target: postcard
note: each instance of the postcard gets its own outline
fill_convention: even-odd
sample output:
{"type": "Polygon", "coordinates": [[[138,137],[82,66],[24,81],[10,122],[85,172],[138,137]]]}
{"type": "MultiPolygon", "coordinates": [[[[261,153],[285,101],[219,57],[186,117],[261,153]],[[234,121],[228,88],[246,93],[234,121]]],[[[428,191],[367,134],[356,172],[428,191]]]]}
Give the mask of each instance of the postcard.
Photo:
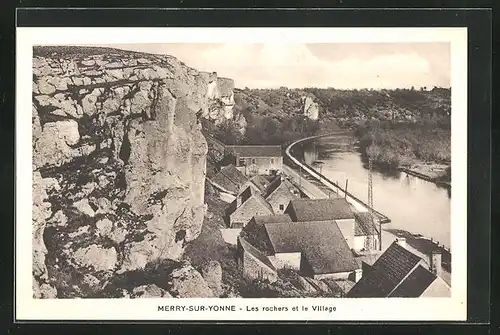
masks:
{"type": "Polygon", "coordinates": [[[17,28],[17,70],[16,318],[20,320],[142,320],[189,321],[217,320],[350,321],[409,321],[466,320],[467,300],[467,101],[467,28],[17,28]]]}

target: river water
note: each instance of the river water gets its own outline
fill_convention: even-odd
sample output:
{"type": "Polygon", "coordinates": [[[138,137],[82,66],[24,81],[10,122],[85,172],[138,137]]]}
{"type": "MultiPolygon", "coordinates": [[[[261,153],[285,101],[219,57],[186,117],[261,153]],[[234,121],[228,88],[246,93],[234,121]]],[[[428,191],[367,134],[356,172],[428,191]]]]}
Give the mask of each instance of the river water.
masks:
{"type": "MultiPolygon", "coordinates": [[[[374,170],[372,174],[374,208],[391,219],[391,223],[383,225],[385,230],[396,229],[402,229],[414,234],[419,234],[437,241],[442,245],[450,248],[450,206],[451,198],[449,190],[402,172],[398,172],[390,175],[374,170]]],[[[344,188],[347,180],[348,191],[366,203],[368,203],[368,170],[354,144],[354,138],[348,136],[321,138],[310,144],[302,145],[305,162],[311,166],[315,160],[323,163],[313,167],[332,181],[337,183],[344,188]]]]}

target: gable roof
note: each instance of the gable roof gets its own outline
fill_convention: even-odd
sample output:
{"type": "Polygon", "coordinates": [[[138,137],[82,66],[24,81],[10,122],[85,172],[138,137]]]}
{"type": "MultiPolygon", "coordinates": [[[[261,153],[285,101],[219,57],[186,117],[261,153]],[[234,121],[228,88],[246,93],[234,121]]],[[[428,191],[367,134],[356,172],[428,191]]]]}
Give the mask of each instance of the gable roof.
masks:
{"type": "Polygon", "coordinates": [[[238,154],[241,157],[282,157],[282,150],[281,146],[277,145],[244,145],[242,146],[226,146],[227,149],[234,154],[238,154]]]}
{"type": "Polygon", "coordinates": [[[344,198],[324,199],[306,199],[302,198],[300,199],[295,199],[291,201],[286,211],[287,213],[289,208],[293,208],[298,222],[315,221],[335,220],[344,219],[351,219],[355,217],[348,202],[344,198]]]}
{"type": "Polygon", "coordinates": [[[239,235],[238,240],[238,241],[244,251],[247,252],[253,256],[272,270],[276,270],[275,268],[270,261],[267,256],[266,256],[260,251],[249,243],[243,238],[239,235]]]}
{"type": "Polygon", "coordinates": [[[354,213],[355,219],[355,231],[354,235],[357,236],[362,236],[375,235],[379,233],[379,229],[377,226],[377,224],[372,222],[370,213],[368,212],[357,212],[359,213],[354,213]]]}
{"type": "Polygon", "coordinates": [[[385,252],[376,260],[368,274],[363,276],[349,292],[349,297],[387,297],[415,267],[422,259],[398,244],[394,241],[385,252]]]}
{"type": "Polygon", "coordinates": [[[253,219],[257,224],[262,225],[270,223],[280,223],[293,222],[288,214],[281,214],[279,215],[266,215],[254,216],[253,219]]]}
{"type": "Polygon", "coordinates": [[[296,188],[290,181],[286,179],[282,179],[282,175],[278,175],[268,186],[265,191],[264,197],[267,198],[271,195],[278,189],[282,187],[287,190],[293,195],[294,195],[293,190],[296,190],[296,188]]]}
{"type": "Polygon", "coordinates": [[[252,191],[250,187],[248,185],[248,187],[238,194],[237,195],[235,199],[230,204],[227,208],[226,210],[226,214],[229,215],[233,213],[238,207],[238,199],[240,199],[240,207],[252,195],[252,191]]]}
{"type": "Polygon", "coordinates": [[[270,213],[274,214],[274,212],[271,205],[259,194],[258,193],[254,193],[253,196],[255,199],[265,207],[268,209],[269,209],[270,213]]]}
{"type": "Polygon", "coordinates": [[[212,179],[212,181],[220,185],[230,191],[238,192],[241,186],[248,181],[248,178],[241,172],[232,164],[227,166],[221,168],[221,169],[212,179]]]}
{"type": "Polygon", "coordinates": [[[255,191],[249,186],[239,194],[237,196],[235,200],[230,204],[226,210],[226,215],[229,215],[233,213],[239,208],[240,208],[245,205],[245,204],[250,198],[257,199],[255,200],[270,211],[270,213],[274,213],[271,206],[259,193],[255,191]],[[241,200],[241,204],[240,206],[236,205],[238,204],[238,198],[242,199],[241,200]]]}
{"type": "Polygon", "coordinates": [[[419,297],[429,286],[437,277],[437,276],[426,269],[419,264],[412,272],[390,295],[390,297],[419,297]]]}
{"type": "Polygon", "coordinates": [[[315,274],[345,272],[352,271],[359,268],[337,224],[333,221],[317,221],[315,222],[303,222],[275,223],[265,224],[265,228],[273,249],[274,253],[279,253],[302,252],[305,259],[307,260],[315,274]]]}

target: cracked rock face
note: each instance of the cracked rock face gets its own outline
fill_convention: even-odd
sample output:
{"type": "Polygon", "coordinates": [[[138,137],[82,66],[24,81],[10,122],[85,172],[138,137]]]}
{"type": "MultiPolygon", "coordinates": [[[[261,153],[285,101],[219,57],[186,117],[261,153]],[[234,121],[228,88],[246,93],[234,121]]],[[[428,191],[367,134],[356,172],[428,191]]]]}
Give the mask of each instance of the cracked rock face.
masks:
{"type": "MultiPolygon", "coordinates": [[[[35,297],[79,297],[92,296],[104,287],[114,274],[139,270],[161,259],[180,259],[186,243],[196,238],[200,232],[204,214],[204,186],[207,146],[197,117],[208,113],[210,75],[189,68],[171,56],[143,54],[103,48],[51,47],[34,47],[33,67],[33,269],[35,297]]],[[[156,287],[143,287],[141,292],[157,292],[156,287]]]]}
{"type": "Polygon", "coordinates": [[[312,98],[308,96],[304,96],[306,97],[302,97],[303,109],[304,116],[305,116],[312,120],[317,120],[319,116],[319,108],[318,103],[314,102],[312,98]]]}

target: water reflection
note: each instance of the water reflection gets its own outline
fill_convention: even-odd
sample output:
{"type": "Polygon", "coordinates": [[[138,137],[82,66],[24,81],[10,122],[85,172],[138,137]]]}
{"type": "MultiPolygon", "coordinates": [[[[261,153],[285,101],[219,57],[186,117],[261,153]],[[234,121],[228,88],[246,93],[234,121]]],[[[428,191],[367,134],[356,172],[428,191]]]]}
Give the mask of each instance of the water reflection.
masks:
{"type": "MultiPolygon", "coordinates": [[[[374,201],[374,207],[391,218],[392,222],[385,228],[394,228],[407,230],[413,233],[419,233],[427,237],[431,237],[445,245],[450,246],[450,202],[451,192],[448,188],[444,188],[405,173],[396,171],[390,174],[375,170],[372,174],[374,201]]],[[[327,138],[315,144],[304,144],[301,149],[306,163],[311,165],[319,159],[324,163],[315,168],[331,180],[345,186],[348,179],[348,190],[367,203],[368,195],[368,170],[366,165],[362,160],[354,145],[354,141],[350,140],[351,145],[347,147],[348,139],[327,138]]]]}

